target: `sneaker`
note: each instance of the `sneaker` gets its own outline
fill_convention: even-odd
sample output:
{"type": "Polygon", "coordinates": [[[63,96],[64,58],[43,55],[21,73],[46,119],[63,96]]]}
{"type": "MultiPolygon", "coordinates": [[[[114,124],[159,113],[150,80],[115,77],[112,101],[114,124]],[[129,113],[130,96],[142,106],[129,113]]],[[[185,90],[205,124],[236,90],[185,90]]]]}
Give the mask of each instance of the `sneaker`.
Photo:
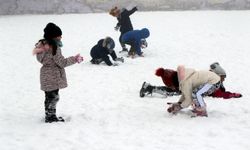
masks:
{"type": "Polygon", "coordinates": [[[153,87],[148,83],[144,82],[143,82],[140,92],[140,97],[144,97],[146,93],[148,96],[148,94],[152,94],[153,87]]]}
{"type": "Polygon", "coordinates": [[[49,117],[46,116],[45,119],[45,123],[59,122],[65,122],[65,121],[62,117],[58,117],[55,115],[53,115],[49,117]]]}

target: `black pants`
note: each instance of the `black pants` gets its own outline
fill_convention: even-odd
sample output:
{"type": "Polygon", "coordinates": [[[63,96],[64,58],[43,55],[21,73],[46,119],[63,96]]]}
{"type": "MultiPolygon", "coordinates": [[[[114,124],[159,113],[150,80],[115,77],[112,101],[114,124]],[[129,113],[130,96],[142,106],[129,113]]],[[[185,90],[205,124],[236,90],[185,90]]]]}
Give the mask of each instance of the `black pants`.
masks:
{"type": "Polygon", "coordinates": [[[59,100],[59,89],[51,91],[45,91],[45,103],[44,101],[45,109],[45,116],[47,117],[56,116],[56,105],[59,100]]]}
{"type": "Polygon", "coordinates": [[[126,48],[125,42],[124,44],[121,39],[124,33],[121,33],[120,38],[119,36],[119,41],[122,48],[126,48]]]}

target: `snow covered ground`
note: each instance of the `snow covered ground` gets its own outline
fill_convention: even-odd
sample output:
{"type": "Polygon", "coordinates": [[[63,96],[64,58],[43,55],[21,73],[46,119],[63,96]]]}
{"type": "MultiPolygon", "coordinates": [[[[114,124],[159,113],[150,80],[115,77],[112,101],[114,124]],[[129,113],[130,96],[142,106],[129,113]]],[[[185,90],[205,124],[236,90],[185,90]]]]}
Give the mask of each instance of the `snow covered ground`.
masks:
{"type": "Polygon", "coordinates": [[[90,58],[89,52],[92,46],[101,38],[109,35],[116,40],[116,51],[121,50],[118,41],[120,33],[113,30],[117,20],[106,14],[39,15],[0,16],[0,92],[0,150],[44,150],[48,149],[61,150],[190,150],[198,149],[207,150],[249,150],[250,126],[249,94],[250,96],[249,74],[250,62],[249,58],[250,38],[250,11],[198,11],[192,12],[186,11],[184,12],[137,12],[130,17],[136,30],[145,27],[150,29],[151,35],[148,39],[149,46],[144,51],[146,57],[133,59],[125,58],[125,63],[115,67],[109,67],[105,65],[96,66],[89,63],[90,58]],[[222,99],[206,98],[209,118],[203,117],[191,118],[184,112],[175,116],[169,115],[166,110],[166,102],[175,102],[180,97],[173,97],[165,98],[156,94],[151,97],[139,98],[139,91],[143,80],[155,85],[163,85],[161,79],[155,76],[154,72],[158,67],[175,68],[180,64],[198,69],[208,69],[210,64],[217,61],[220,63],[227,72],[225,87],[230,91],[243,93],[243,97],[239,99],[224,100],[222,99]],[[53,22],[60,26],[63,32],[63,56],[70,56],[80,52],[84,57],[85,61],[81,64],[74,65],[66,69],[69,87],[60,91],[60,100],[57,107],[58,115],[67,118],[67,123],[55,123],[47,124],[43,122],[44,112],[44,93],[40,90],[39,79],[39,71],[41,66],[31,52],[35,44],[43,35],[43,29],[48,22],[53,22]]]}

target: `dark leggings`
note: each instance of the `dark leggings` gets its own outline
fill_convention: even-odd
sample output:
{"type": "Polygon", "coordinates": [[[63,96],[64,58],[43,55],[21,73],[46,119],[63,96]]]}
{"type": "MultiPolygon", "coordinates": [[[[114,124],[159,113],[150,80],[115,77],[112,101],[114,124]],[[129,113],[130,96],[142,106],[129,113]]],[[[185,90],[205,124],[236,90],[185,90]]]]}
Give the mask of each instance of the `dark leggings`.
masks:
{"type": "Polygon", "coordinates": [[[54,115],[56,115],[56,105],[59,100],[59,89],[51,91],[45,91],[45,103],[44,101],[45,109],[45,113],[46,117],[50,117],[54,115]]]}

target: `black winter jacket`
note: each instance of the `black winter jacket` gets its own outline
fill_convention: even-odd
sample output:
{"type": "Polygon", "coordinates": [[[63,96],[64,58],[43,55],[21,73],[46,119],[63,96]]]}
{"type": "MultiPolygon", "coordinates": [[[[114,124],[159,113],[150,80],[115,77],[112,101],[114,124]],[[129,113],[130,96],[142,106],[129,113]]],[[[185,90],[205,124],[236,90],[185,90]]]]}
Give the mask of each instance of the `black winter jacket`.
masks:
{"type": "Polygon", "coordinates": [[[135,12],[136,10],[137,12],[137,8],[135,6],[133,9],[128,11],[127,9],[123,9],[120,15],[117,17],[118,21],[117,26],[121,27],[120,28],[121,35],[122,34],[123,34],[129,31],[133,30],[133,27],[129,16],[135,12]]]}
{"type": "Polygon", "coordinates": [[[109,50],[102,45],[104,40],[105,39],[100,39],[102,40],[99,40],[97,44],[92,48],[90,54],[93,59],[100,59],[100,58],[109,66],[113,65],[112,64],[112,62],[110,60],[108,55],[111,55],[112,59],[115,61],[117,57],[116,53],[114,52],[116,51],[112,51],[112,53],[109,53],[109,50]]]}

